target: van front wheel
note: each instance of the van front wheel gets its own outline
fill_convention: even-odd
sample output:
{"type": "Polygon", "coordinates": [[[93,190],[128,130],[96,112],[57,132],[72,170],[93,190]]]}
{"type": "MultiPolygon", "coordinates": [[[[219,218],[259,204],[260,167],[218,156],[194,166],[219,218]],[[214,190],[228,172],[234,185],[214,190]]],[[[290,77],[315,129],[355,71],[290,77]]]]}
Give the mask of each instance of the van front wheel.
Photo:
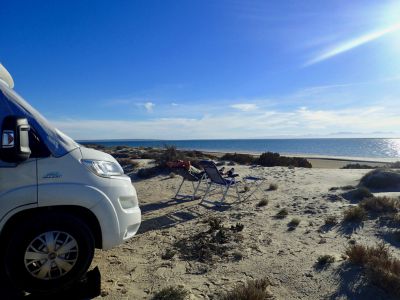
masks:
{"type": "Polygon", "coordinates": [[[80,219],[70,214],[60,213],[47,213],[45,214],[37,215],[25,221],[17,226],[11,236],[6,250],[5,259],[6,272],[12,281],[18,287],[28,292],[33,292],[49,293],[67,288],[82,277],[89,267],[91,263],[94,253],[94,238],[88,226],[80,219]]]}

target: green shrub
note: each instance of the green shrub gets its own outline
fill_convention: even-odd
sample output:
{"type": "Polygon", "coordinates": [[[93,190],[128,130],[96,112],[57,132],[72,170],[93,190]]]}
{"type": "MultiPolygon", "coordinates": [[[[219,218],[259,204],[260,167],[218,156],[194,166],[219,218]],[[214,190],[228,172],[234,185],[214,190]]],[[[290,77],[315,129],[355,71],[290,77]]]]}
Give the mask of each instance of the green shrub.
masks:
{"type": "Polygon", "coordinates": [[[232,161],[241,164],[251,164],[255,163],[256,160],[254,156],[249,154],[242,154],[238,153],[234,152],[236,153],[227,153],[221,157],[221,160],[232,161]]]}
{"type": "Polygon", "coordinates": [[[282,156],[281,157],[279,153],[268,152],[266,152],[261,154],[256,163],[262,166],[270,167],[279,166],[288,166],[299,167],[310,168],[312,167],[311,163],[304,158],[296,157],[288,157],[282,156]]]}
{"type": "Polygon", "coordinates": [[[354,163],[356,164],[348,164],[342,167],[342,169],[375,169],[378,167],[374,166],[366,165],[362,165],[358,163],[354,163]]]}

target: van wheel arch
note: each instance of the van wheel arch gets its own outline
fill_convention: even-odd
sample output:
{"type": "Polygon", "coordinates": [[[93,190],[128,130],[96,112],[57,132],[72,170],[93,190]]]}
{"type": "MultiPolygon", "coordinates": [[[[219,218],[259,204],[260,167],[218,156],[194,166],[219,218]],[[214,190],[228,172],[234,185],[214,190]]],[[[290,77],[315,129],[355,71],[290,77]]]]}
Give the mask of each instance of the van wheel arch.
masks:
{"type": "Polygon", "coordinates": [[[94,238],[90,228],[79,218],[67,212],[50,211],[40,214],[35,214],[23,220],[15,226],[13,233],[3,246],[4,250],[3,263],[7,276],[16,287],[27,292],[50,293],[68,288],[82,277],[88,269],[92,261],[94,253],[94,238]]]}
{"type": "Polygon", "coordinates": [[[75,217],[79,218],[83,222],[89,227],[93,235],[95,242],[95,248],[100,249],[102,248],[102,232],[100,224],[96,216],[89,209],[79,206],[63,206],[56,206],[35,208],[21,211],[11,217],[4,226],[0,234],[0,243],[3,244],[9,237],[12,233],[14,229],[19,223],[28,218],[33,217],[37,215],[46,214],[52,212],[57,212],[68,213],[75,217]]]}

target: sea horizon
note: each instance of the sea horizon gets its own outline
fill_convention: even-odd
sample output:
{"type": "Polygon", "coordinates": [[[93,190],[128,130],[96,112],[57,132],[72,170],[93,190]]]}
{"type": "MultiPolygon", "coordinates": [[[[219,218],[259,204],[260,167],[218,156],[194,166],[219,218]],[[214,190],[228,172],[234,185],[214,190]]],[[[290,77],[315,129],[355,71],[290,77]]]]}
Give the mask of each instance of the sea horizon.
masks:
{"type": "Polygon", "coordinates": [[[239,152],[250,153],[277,152],[282,154],[301,155],[311,155],[333,157],[381,158],[400,159],[400,138],[270,138],[266,139],[256,138],[254,139],[192,139],[188,140],[134,139],[107,139],[85,140],[78,140],[79,143],[90,143],[97,144],[108,147],[115,146],[148,147],[153,147],[158,148],[167,145],[175,145],[178,149],[187,150],[196,150],[214,152],[239,152]]]}

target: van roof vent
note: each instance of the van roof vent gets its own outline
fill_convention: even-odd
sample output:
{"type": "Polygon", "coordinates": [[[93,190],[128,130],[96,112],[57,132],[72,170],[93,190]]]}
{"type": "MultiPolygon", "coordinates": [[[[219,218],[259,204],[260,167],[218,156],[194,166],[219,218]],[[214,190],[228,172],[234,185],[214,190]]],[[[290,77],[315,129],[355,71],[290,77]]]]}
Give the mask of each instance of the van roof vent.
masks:
{"type": "Polygon", "coordinates": [[[14,86],[14,81],[12,77],[5,67],[0,63],[0,80],[4,81],[10,88],[13,88],[14,86]]]}

